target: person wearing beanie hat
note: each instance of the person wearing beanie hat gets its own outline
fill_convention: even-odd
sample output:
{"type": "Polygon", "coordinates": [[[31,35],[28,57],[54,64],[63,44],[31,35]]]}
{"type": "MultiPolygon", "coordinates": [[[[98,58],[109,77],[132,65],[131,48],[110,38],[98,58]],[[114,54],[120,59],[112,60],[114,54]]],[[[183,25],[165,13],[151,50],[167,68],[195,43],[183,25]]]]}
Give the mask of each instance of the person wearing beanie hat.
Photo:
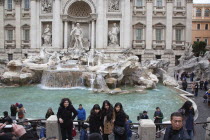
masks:
{"type": "Polygon", "coordinates": [[[18,107],[18,122],[23,122],[25,120],[25,116],[26,110],[23,106],[23,104],[19,104],[18,107]]]}
{"type": "Polygon", "coordinates": [[[14,104],[16,105],[17,108],[19,105],[19,103],[14,104]]]}

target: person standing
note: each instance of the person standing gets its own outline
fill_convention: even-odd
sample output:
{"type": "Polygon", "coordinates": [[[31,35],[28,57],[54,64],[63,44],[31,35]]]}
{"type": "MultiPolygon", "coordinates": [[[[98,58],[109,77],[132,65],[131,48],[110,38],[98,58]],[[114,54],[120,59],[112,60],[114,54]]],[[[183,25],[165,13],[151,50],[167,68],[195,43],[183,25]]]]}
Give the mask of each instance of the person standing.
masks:
{"type": "Polygon", "coordinates": [[[179,112],[175,112],[171,114],[171,126],[167,127],[165,132],[164,139],[162,140],[191,140],[188,134],[184,128],[183,127],[183,117],[181,113],[179,112]]]}
{"type": "Polygon", "coordinates": [[[195,114],[194,109],[192,103],[193,102],[187,101],[186,101],[183,106],[179,109],[179,112],[183,115],[184,119],[184,127],[187,131],[188,135],[190,136],[191,140],[193,140],[194,136],[194,116],[195,114]]]}
{"type": "Polygon", "coordinates": [[[199,87],[198,82],[196,82],[195,85],[195,97],[199,96],[198,95],[198,93],[199,87]]]}
{"type": "Polygon", "coordinates": [[[13,121],[16,120],[17,108],[17,106],[13,104],[12,104],[10,108],[11,114],[11,118],[13,121]]]}
{"type": "Polygon", "coordinates": [[[89,126],[89,128],[90,134],[95,133],[99,133],[100,135],[100,127],[102,126],[101,115],[101,110],[99,105],[97,104],[95,104],[91,110],[90,115],[88,118],[89,126]]]}
{"type": "Polygon", "coordinates": [[[179,71],[178,73],[177,71],[176,76],[177,82],[179,79],[179,71]]]}
{"type": "Polygon", "coordinates": [[[78,109],[77,110],[78,116],[77,114],[78,126],[78,131],[80,131],[80,129],[84,124],[85,119],[86,121],[86,112],[84,108],[83,109],[82,104],[80,104],[78,109]]]}
{"type": "Polygon", "coordinates": [[[103,103],[102,108],[102,117],[101,115],[102,123],[103,139],[104,140],[109,140],[109,137],[108,139],[109,135],[113,132],[115,117],[115,115],[114,110],[112,104],[107,100],[106,99],[103,103]]]}
{"type": "Polygon", "coordinates": [[[62,137],[62,140],[67,140],[65,139],[72,140],[72,133],[73,125],[73,121],[77,115],[77,111],[76,110],[73,106],[72,103],[69,98],[63,98],[60,103],[60,106],[58,110],[57,115],[58,121],[60,125],[62,137]]]}
{"type": "Polygon", "coordinates": [[[23,106],[23,104],[19,104],[18,107],[18,122],[23,122],[25,119],[26,110],[23,106]]]}
{"type": "Polygon", "coordinates": [[[193,71],[190,75],[190,80],[192,83],[195,75],[193,71]]]}
{"type": "Polygon", "coordinates": [[[116,116],[114,123],[114,128],[115,140],[125,140],[127,139],[126,130],[125,132],[126,128],[126,115],[123,109],[123,107],[121,103],[116,103],[114,108],[115,112],[115,118],[116,116]],[[121,133],[118,133],[120,132],[115,130],[121,130],[121,133]],[[123,131],[124,129],[124,133],[123,131]]]}
{"type": "Polygon", "coordinates": [[[147,116],[147,111],[143,111],[143,113],[140,118],[141,119],[149,119],[148,114],[147,116]]]}
{"type": "Polygon", "coordinates": [[[203,90],[204,82],[201,78],[200,83],[200,90],[203,90]]]}
{"type": "Polygon", "coordinates": [[[191,87],[191,93],[195,95],[195,82],[192,82],[191,87]]]}
{"type": "Polygon", "coordinates": [[[51,107],[50,108],[49,107],[45,116],[46,120],[47,119],[52,115],[54,115],[54,113],[51,107]]]}
{"type": "Polygon", "coordinates": [[[209,107],[210,105],[210,89],[204,94],[206,95],[206,99],[209,107]]]}
{"type": "MultiPolygon", "coordinates": [[[[162,121],[164,117],[162,112],[161,111],[159,107],[156,107],[156,110],[154,114],[154,123],[162,123],[162,121]]],[[[157,132],[161,130],[161,125],[157,124],[159,125],[156,125],[156,133],[157,131],[156,137],[159,138],[161,137],[160,132],[157,132]]]]}
{"type": "Polygon", "coordinates": [[[188,86],[188,84],[185,79],[184,81],[183,79],[182,83],[182,87],[185,92],[187,88],[188,86]]]}
{"type": "Polygon", "coordinates": [[[131,130],[133,126],[131,123],[133,122],[130,120],[129,121],[129,117],[130,116],[126,115],[126,125],[127,139],[125,140],[131,140],[132,134],[132,130],[131,130]]]}
{"type": "Polygon", "coordinates": [[[204,82],[204,90],[207,91],[208,89],[208,81],[206,79],[204,82]]]}

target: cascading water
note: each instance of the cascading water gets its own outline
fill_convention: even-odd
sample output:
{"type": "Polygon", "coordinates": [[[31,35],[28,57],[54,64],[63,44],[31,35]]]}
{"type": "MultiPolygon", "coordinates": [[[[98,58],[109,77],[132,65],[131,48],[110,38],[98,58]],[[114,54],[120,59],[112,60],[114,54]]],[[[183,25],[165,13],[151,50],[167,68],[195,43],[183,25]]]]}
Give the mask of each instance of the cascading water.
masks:
{"type": "Polygon", "coordinates": [[[94,86],[95,76],[92,72],[90,82],[91,86],[91,90],[95,89],[94,88],[94,86]]]}
{"type": "Polygon", "coordinates": [[[85,84],[83,84],[82,75],[82,71],[78,71],[62,70],[47,70],[49,71],[44,71],[42,77],[42,83],[41,81],[42,86],[54,88],[66,88],[77,87],[81,87],[85,84]]]}
{"type": "Polygon", "coordinates": [[[103,91],[109,91],[109,89],[105,81],[104,77],[100,74],[98,74],[96,80],[97,84],[99,88],[97,89],[101,89],[103,91]]]}

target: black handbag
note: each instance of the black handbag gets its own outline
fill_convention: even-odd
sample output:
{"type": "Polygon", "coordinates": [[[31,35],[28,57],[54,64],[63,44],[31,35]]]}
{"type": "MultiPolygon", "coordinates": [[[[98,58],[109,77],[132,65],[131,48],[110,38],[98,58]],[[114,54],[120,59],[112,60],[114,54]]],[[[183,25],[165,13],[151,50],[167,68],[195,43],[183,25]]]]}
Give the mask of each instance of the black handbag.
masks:
{"type": "Polygon", "coordinates": [[[114,133],[121,136],[125,133],[125,127],[117,126],[115,126],[114,129],[114,133]]]}

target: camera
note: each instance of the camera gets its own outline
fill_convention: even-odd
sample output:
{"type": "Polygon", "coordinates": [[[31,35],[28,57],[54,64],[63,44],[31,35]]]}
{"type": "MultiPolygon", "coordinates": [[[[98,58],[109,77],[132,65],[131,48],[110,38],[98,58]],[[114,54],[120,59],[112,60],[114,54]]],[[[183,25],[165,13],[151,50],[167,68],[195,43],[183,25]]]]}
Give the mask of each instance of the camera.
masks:
{"type": "Polygon", "coordinates": [[[142,115],[143,115],[143,113],[139,113],[139,115],[137,117],[137,121],[139,121],[140,120],[142,115]]]}
{"type": "Polygon", "coordinates": [[[12,132],[12,124],[10,124],[6,125],[3,129],[3,132],[8,133],[8,132],[12,132]]]}

